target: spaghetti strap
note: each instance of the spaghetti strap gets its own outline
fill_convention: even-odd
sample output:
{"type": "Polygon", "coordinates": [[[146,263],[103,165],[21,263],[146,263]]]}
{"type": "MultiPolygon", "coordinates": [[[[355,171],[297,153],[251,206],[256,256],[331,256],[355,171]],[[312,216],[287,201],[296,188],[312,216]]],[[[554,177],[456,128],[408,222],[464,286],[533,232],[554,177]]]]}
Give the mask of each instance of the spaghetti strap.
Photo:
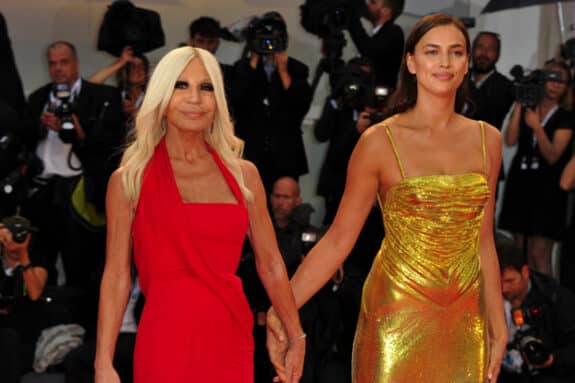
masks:
{"type": "Polygon", "coordinates": [[[402,162],[401,162],[397,148],[391,132],[389,127],[386,123],[384,126],[388,137],[392,147],[394,154],[395,155],[402,178],[402,179],[406,178],[402,162]]]}
{"type": "Polygon", "coordinates": [[[482,144],[482,150],[483,166],[483,170],[486,177],[488,176],[487,171],[487,160],[486,147],[485,128],[484,123],[483,121],[479,121],[480,128],[481,132],[482,144]]]}

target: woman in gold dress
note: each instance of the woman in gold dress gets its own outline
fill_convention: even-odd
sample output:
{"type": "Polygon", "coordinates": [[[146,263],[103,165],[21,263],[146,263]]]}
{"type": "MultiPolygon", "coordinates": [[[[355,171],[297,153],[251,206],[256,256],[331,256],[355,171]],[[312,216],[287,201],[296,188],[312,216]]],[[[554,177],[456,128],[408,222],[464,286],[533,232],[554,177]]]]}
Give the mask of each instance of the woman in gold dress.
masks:
{"type": "MultiPolygon", "coordinates": [[[[506,342],[507,331],[504,319],[497,260],[493,236],[494,193],[501,161],[501,137],[497,130],[488,124],[468,119],[457,113],[464,101],[464,86],[468,69],[470,45],[465,28],[457,18],[443,14],[423,17],[414,28],[406,43],[399,88],[394,98],[391,117],[367,129],[362,135],[350,160],[345,192],[334,222],[327,233],[308,255],[292,279],[292,287],[298,306],[303,305],[334,273],[349,252],[375,199],[379,199],[385,225],[386,235],[364,286],[360,315],[354,343],[352,377],[354,383],[429,382],[443,383],[464,382],[496,382],[506,342]]],[[[281,350],[283,337],[274,312],[270,310],[268,324],[269,328],[268,347],[276,352],[274,361],[282,379],[281,350]]]]}

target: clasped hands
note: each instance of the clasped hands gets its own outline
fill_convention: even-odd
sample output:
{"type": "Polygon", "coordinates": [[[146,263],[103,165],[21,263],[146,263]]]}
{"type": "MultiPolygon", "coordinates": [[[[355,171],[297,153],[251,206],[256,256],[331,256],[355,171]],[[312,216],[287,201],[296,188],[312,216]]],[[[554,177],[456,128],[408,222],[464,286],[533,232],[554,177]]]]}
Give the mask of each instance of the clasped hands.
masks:
{"type": "Polygon", "coordinates": [[[306,339],[305,334],[289,338],[285,330],[279,317],[272,307],[268,310],[266,320],[266,344],[272,365],[276,371],[277,375],[273,380],[274,382],[289,383],[298,383],[303,373],[303,367],[306,344],[306,339]]]}

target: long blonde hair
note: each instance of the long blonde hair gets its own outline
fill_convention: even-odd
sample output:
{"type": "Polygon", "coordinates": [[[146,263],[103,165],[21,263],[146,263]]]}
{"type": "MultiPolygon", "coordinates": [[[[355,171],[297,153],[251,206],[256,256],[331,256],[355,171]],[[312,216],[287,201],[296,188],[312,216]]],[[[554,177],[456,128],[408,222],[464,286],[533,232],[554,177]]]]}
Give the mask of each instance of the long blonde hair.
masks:
{"type": "Polygon", "coordinates": [[[245,199],[250,202],[254,196],[245,184],[242,173],[239,160],[242,154],[243,146],[243,141],[235,136],[225,96],[223,80],[219,64],[214,56],[206,50],[190,47],[181,47],[172,50],[162,58],[156,67],[149,81],[145,96],[140,109],[137,114],[135,127],[130,134],[131,139],[122,157],[121,166],[123,170],[122,181],[126,197],[131,201],[136,202],[139,197],[145,167],[153,155],[156,147],[166,133],[164,114],[171,98],[176,81],[191,60],[196,59],[201,60],[213,84],[217,108],[213,123],[213,128],[207,129],[203,132],[204,139],[219,155],[238,183],[245,199]]]}

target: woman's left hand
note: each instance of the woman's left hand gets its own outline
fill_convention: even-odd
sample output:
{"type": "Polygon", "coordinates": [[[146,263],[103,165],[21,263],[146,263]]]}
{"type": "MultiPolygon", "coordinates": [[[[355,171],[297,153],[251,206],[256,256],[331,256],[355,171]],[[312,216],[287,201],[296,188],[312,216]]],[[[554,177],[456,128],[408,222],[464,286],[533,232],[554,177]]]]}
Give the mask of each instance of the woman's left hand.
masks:
{"type": "Polygon", "coordinates": [[[486,380],[487,383],[493,383],[497,382],[498,376],[500,371],[501,365],[505,350],[505,345],[500,343],[502,342],[493,341],[491,345],[490,359],[487,371],[486,380]]]}

